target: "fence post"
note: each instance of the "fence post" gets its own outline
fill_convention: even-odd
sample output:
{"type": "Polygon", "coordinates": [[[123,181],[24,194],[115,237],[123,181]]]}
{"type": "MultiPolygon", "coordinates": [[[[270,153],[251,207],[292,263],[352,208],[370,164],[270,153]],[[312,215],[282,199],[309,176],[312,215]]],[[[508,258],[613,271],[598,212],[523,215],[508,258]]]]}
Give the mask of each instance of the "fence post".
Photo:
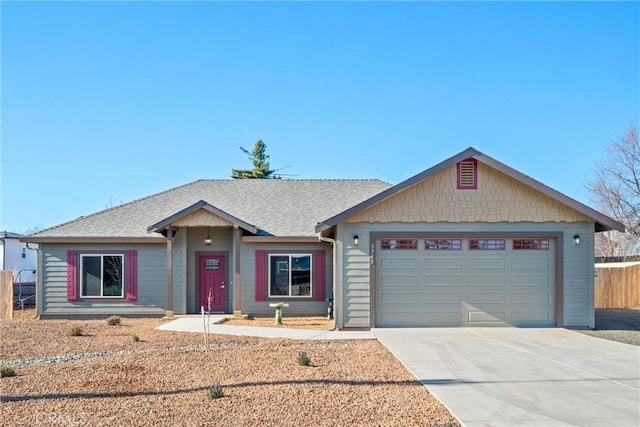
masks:
{"type": "Polygon", "coordinates": [[[10,270],[0,271],[0,319],[7,320],[13,319],[13,302],[14,298],[13,291],[13,271],[10,270]]]}

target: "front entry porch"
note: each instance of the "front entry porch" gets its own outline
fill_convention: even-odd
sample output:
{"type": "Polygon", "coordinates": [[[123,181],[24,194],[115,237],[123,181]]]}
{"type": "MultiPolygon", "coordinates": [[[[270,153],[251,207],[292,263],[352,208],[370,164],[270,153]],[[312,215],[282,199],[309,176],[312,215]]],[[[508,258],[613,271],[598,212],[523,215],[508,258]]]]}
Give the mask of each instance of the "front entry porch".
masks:
{"type": "Polygon", "coordinates": [[[174,317],[174,299],[181,301],[182,307],[175,307],[177,313],[200,313],[203,306],[208,312],[230,313],[241,315],[240,286],[240,262],[241,240],[243,234],[254,235],[258,232],[256,228],[203,201],[201,201],[149,227],[149,231],[161,232],[167,238],[167,317],[174,317]]]}

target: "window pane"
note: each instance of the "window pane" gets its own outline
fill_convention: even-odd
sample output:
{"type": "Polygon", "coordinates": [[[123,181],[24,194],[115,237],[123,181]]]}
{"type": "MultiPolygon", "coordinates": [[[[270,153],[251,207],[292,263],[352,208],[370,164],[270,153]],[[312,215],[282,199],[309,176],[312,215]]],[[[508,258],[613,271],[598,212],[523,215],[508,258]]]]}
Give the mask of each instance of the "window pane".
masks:
{"type": "Polygon", "coordinates": [[[549,239],[535,240],[517,239],[513,241],[513,249],[518,250],[549,250],[549,239]]]}
{"type": "Polygon", "coordinates": [[[425,240],[425,250],[461,250],[461,239],[441,239],[439,240],[425,240]]]}
{"type": "Polygon", "coordinates": [[[307,255],[301,256],[292,256],[291,259],[292,268],[291,277],[291,296],[311,296],[311,257],[307,255]]]}
{"type": "Polygon", "coordinates": [[[272,296],[289,295],[289,256],[270,256],[270,295],[272,296]]]}
{"type": "Polygon", "coordinates": [[[381,242],[381,248],[384,250],[409,249],[417,249],[417,239],[383,239],[381,242]]]}
{"type": "Polygon", "coordinates": [[[505,239],[474,239],[469,241],[469,249],[474,250],[505,250],[505,239]]]}
{"type": "Polygon", "coordinates": [[[119,255],[113,256],[103,256],[103,296],[123,296],[123,257],[119,255]]]}
{"type": "Polygon", "coordinates": [[[100,288],[101,286],[101,256],[82,256],[82,296],[101,296],[100,288]]]}

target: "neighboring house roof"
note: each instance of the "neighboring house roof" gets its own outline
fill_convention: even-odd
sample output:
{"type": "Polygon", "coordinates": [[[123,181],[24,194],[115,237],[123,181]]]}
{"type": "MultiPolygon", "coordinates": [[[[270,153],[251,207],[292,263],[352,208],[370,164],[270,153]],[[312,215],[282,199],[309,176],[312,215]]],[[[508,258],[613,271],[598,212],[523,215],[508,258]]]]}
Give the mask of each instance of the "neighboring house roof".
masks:
{"type": "Polygon", "coordinates": [[[600,263],[595,263],[595,267],[598,268],[623,268],[630,267],[638,265],[640,265],[640,262],[636,261],[630,261],[626,262],[622,262],[600,263]]]}
{"type": "Polygon", "coordinates": [[[575,210],[594,220],[596,226],[594,231],[601,231],[616,230],[624,232],[625,228],[623,224],[551,188],[516,170],[470,147],[446,160],[398,184],[387,189],[360,203],[324,220],[315,227],[317,232],[325,231],[350,217],[386,200],[407,189],[426,180],[466,159],[472,158],[518,181],[575,210]]]}
{"type": "Polygon", "coordinates": [[[246,180],[200,180],[71,221],[33,234],[21,240],[35,242],[84,240],[95,238],[105,241],[114,240],[161,238],[159,233],[153,232],[170,223],[172,218],[202,208],[222,217],[250,231],[257,230],[259,235],[287,236],[315,236],[314,226],[321,220],[334,215],[390,187],[388,183],[378,180],[290,180],[252,179],[246,180]]]}
{"type": "Polygon", "coordinates": [[[13,239],[17,239],[24,236],[23,234],[16,233],[4,231],[0,231],[0,239],[8,239],[6,238],[13,239]]]}

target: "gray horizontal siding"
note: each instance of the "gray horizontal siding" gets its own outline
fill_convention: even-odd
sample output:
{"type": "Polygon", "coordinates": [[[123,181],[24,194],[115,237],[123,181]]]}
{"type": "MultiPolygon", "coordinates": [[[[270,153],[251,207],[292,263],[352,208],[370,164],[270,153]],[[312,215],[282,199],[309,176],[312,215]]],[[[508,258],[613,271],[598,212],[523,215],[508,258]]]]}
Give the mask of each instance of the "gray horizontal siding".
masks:
{"type": "Polygon", "coordinates": [[[344,223],[337,226],[337,237],[344,242],[341,252],[339,262],[343,267],[339,274],[337,295],[341,302],[336,307],[341,311],[336,313],[339,327],[370,327],[371,303],[370,296],[369,233],[386,231],[403,232],[524,232],[565,232],[563,273],[564,277],[564,326],[580,328],[594,327],[593,293],[594,269],[594,223],[566,223],[556,222],[551,223],[400,223],[378,224],[365,223],[353,224],[344,223]],[[573,234],[579,234],[581,238],[581,245],[575,247],[572,240],[573,234]],[[354,247],[352,243],[353,235],[359,235],[359,246],[354,247]]]}
{"type": "MultiPolygon", "coordinates": [[[[42,316],[71,315],[107,315],[112,314],[159,315],[164,314],[167,308],[167,287],[166,246],[160,245],[41,245],[42,255],[42,284],[41,312],[42,316]],[[137,289],[137,301],[84,301],[80,300],[73,302],[67,301],[67,250],[86,251],[116,251],[137,250],[137,272],[138,276],[137,289]]],[[[184,280],[180,280],[183,275],[183,261],[179,251],[174,251],[174,307],[178,313],[184,304],[183,292],[184,280]]]]}
{"type": "MultiPolygon", "coordinates": [[[[298,252],[310,252],[321,249],[326,250],[326,259],[325,269],[326,285],[325,294],[327,298],[332,296],[332,250],[329,244],[320,243],[314,244],[295,243],[291,244],[261,244],[243,243],[241,254],[241,309],[243,314],[258,315],[274,315],[274,309],[268,306],[272,301],[255,301],[255,250],[298,252]]],[[[291,315],[326,315],[328,303],[324,301],[306,300],[294,300],[288,299],[289,307],[284,309],[284,316],[291,315]]]]}

